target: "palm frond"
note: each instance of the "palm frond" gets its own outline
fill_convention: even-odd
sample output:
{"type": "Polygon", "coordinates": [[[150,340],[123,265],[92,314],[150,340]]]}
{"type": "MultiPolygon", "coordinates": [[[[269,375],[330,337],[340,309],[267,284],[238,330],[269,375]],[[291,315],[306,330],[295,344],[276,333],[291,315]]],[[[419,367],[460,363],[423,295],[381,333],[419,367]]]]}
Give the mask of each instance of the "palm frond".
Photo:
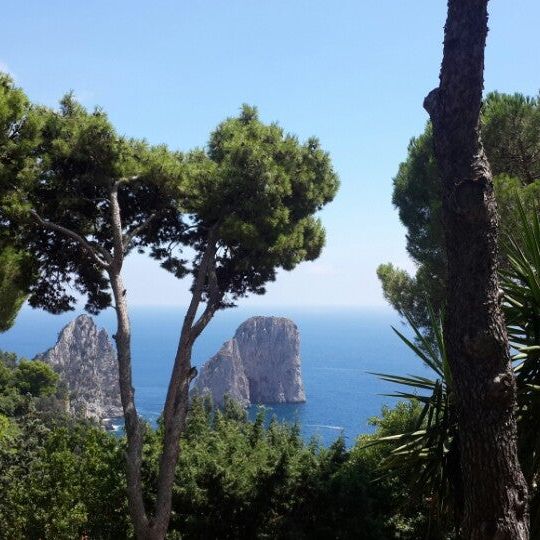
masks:
{"type": "Polygon", "coordinates": [[[412,489],[412,493],[437,501],[436,511],[443,514],[451,510],[455,498],[457,471],[457,427],[456,416],[452,400],[452,379],[445,350],[442,319],[429,308],[430,328],[427,335],[422,334],[409,317],[407,318],[414,337],[414,342],[393,327],[394,331],[401,340],[433,373],[433,377],[414,375],[401,375],[374,373],[380,379],[413,389],[413,391],[397,391],[389,395],[422,403],[422,408],[413,430],[381,437],[370,444],[386,444],[392,448],[380,464],[381,477],[385,477],[392,472],[398,472],[408,478],[412,489]]]}
{"type": "MultiPolygon", "coordinates": [[[[513,347],[516,352],[513,357],[517,387],[518,405],[518,422],[520,461],[525,475],[534,493],[536,480],[540,471],[540,310],[540,218],[538,205],[533,205],[532,212],[527,212],[521,200],[517,197],[517,210],[519,218],[519,227],[513,236],[506,238],[503,247],[508,263],[507,267],[501,273],[501,283],[504,293],[504,307],[509,338],[513,347]]],[[[532,507],[530,512],[539,514],[540,508],[532,507]]]]}

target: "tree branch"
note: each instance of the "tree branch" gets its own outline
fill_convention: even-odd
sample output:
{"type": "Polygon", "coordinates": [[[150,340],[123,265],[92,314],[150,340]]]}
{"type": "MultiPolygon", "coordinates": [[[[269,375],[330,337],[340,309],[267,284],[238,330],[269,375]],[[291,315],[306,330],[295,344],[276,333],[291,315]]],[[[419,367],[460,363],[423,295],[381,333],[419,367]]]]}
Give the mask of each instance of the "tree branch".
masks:
{"type": "Polygon", "coordinates": [[[118,199],[118,188],[121,182],[121,180],[111,183],[110,192],[111,212],[110,216],[113,236],[113,241],[114,251],[112,264],[118,272],[121,268],[123,263],[125,247],[123,241],[122,225],[120,207],[118,199]]]}
{"type": "Polygon", "coordinates": [[[163,419],[165,430],[163,438],[163,451],[161,456],[159,468],[155,524],[165,532],[170,516],[172,487],[174,482],[175,470],[179,452],[179,438],[184,428],[189,404],[189,386],[195,372],[191,365],[191,353],[196,331],[202,331],[212,316],[218,304],[216,299],[219,292],[215,272],[215,260],[217,233],[217,224],[209,230],[206,246],[195,277],[191,301],[185,317],[169,385],[163,413],[163,419]],[[210,288],[207,306],[201,318],[193,325],[197,310],[201,300],[207,278],[210,288]]]}
{"type": "Polygon", "coordinates": [[[202,257],[200,265],[195,278],[195,285],[193,291],[192,296],[184,321],[182,332],[183,335],[191,337],[191,334],[196,313],[200,303],[204,287],[205,279],[208,272],[209,266],[214,258],[216,250],[216,236],[217,226],[215,226],[210,229],[207,241],[207,245],[202,257]]]}
{"type": "Polygon", "coordinates": [[[78,242],[81,246],[100,267],[104,269],[108,269],[112,263],[112,257],[104,248],[90,244],[85,238],[73,231],[67,228],[43,218],[34,210],[29,211],[39,224],[48,229],[56,231],[78,242]]]}
{"type": "Polygon", "coordinates": [[[117,187],[122,184],[137,180],[141,176],[137,175],[133,175],[135,176],[125,177],[123,177],[117,180],[112,185],[117,187]]]}
{"type": "Polygon", "coordinates": [[[138,226],[134,228],[123,236],[123,247],[124,251],[127,250],[130,244],[136,236],[142,232],[149,227],[152,222],[158,217],[164,213],[163,210],[152,214],[142,223],[138,226]]]}
{"type": "Polygon", "coordinates": [[[208,263],[208,269],[207,273],[209,284],[208,300],[205,309],[197,321],[193,325],[190,332],[190,337],[193,342],[196,339],[204,329],[213,316],[223,295],[219,289],[217,281],[215,258],[212,258],[208,263]]]}

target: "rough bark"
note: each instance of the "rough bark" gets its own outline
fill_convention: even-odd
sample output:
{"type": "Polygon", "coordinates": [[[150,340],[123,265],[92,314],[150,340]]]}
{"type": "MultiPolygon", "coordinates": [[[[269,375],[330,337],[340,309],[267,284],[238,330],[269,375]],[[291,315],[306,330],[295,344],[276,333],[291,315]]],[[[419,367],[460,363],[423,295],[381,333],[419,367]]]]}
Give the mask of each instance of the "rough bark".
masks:
{"type": "Polygon", "coordinates": [[[424,104],[432,119],[435,149],[443,184],[443,215],[448,264],[448,281],[445,335],[448,358],[452,372],[459,413],[461,462],[464,490],[464,508],[461,527],[461,538],[478,540],[482,539],[519,540],[528,538],[528,518],[527,489],[517,458],[515,409],[516,391],[512,372],[497,275],[497,212],[493,191],[491,171],[480,139],[479,120],[483,87],[484,51],[487,32],[487,0],[449,0],[439,87],[426,96],[424,104]]]}

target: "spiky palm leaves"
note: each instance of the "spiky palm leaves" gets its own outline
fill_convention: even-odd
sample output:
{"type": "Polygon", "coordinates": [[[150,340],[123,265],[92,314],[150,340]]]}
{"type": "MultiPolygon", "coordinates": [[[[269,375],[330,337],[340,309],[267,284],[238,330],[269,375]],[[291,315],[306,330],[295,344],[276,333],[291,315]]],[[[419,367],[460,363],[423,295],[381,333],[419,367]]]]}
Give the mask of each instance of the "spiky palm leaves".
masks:
{"type": "Polygon", "coordinates": [[[380,438],[379,443],[392,443],[394,447],[381,464],[381,470],[399,472],[409,478],[413,491],[424,499],[431,518],[438,522],[459,511],[461,498],[458,451],[458,434],[456,413],[453,401],[452,378],[446,356],[441,319],[430,310],[430,338],[424,336],[409,318],[408,321],[415,335],[415,341],[411,340],[393,327],[394,332],[419,358],[432,373],[431,378],[415,375],[401,376],[376,373],[381,379],[407,387],[410,390],[394,392],[391,396],[416,401],[423,405],[413,431],[380,438]]]}
{"type": "Polygon", "coordinates": [[[518,200],[517,209],[519,216],[519,232],[514,236],[507,239],[505,246],[508,264],[502,273],[501,281],[505,296],[504,304],[509,338],[517,353],[514,357],[515,361],[515,372],[518,391],[518,419],[520,462],[531,492],[531,529],[535,538],[540,538],[540,503],[537,482],[540,471],[540,219],[537,205],[527,211],[521,201],[518,200]]]}
{"type": "MultiPolygon", "coordinates": [[[[431,503],[431,509],[437,515],[460,511],[461,492],[458,453],[458,430],[456,413],[452,396],[452,379],[446,358],[441,320],[431,312],[431,326],[427,338],[408,320],[416,338],[413,342],[394,329],[400,338],[434,374],[432,378],[378,374],[382,379],[412,388],[408,392],[398,391],[393,396],[422,402],[423,408],[414,431],[381,438],[380,442],[393,443],[394,447],[381,465],[382,470],[398,470],[408,475],[415,490],[431,503]]],[[[518,393],[518,417],[520,461],[531,490],[531,512],[533,538],[540,538],[540,496],[537,484],[540,473],[540,215],[537,207],[527,211],[519,200],[517,206],[520,228],[504,243],[505,254],[508,262],[501,274],[501,284],[504,294],[504,306],[510,342],[515,352],[514,364],[518,393]]]]}

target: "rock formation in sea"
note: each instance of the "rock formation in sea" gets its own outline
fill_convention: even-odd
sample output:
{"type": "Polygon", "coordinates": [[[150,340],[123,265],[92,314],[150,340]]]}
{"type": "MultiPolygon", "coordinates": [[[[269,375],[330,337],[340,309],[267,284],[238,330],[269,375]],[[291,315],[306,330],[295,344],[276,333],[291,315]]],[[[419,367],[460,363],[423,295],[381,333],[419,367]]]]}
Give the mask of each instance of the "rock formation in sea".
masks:
{"type": "Polygon", "coordinates": [[[297,326],[290,319],[275,317],[263,317],[259,316],[250,318],[240,325],[233,338],[223,344],[220,350],[203,365],[193,387],[193,394],[210,394],[215,404],[222,405],[226,394],[246,406],[255,403],[297,403],[306,401],[301,372],[301,364],[299,352],[300,342],[297,326]]]}
{"type": "Polygon", "coordinates": [[[86,315],[80,315],[66,326],[60,333],[56,345],[47,351],[36,356],[35,359],[48,363],[60,376],[67,386],[69,397],[69,410],[72,414],[101,421],[105,419],[122,416],[122,411],[118,379],[118,369],[115,350],[112,345],[105,329],[98,329],[92,318],[86,315]]]}

